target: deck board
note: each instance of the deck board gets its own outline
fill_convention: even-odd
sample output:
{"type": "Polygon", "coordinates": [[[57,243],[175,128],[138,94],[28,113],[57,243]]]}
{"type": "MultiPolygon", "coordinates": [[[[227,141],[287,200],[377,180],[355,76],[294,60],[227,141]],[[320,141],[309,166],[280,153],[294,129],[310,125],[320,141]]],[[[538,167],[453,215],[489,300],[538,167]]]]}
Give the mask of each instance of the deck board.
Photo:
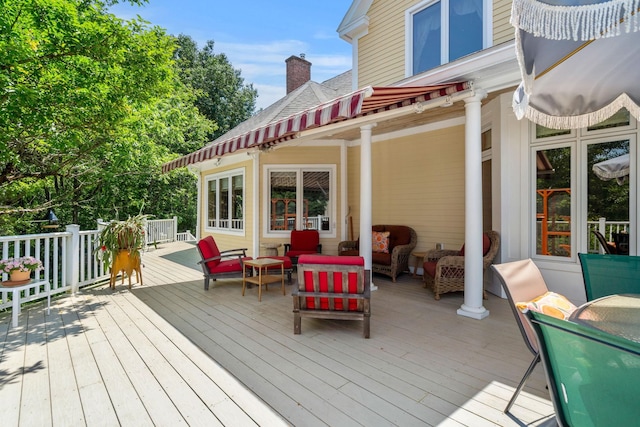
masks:
{"type": "Polygon", "coordinates": [[[282,296],[279,286],[271,286],[258,303],[256,286],[241,295],[241,279],[219,279],[205,292],[194,246],[186,243],[163,244],[143,256],[144,287],[135,282],[132,291],[118,281],[114,292],[106,284],[82,289],[78,294],[57,296],[52,302],[51,315],[45,316],[43,303],[25,305],[18,328],[11,328],[10,310],[0,314],[0,399],[4,407],[3,425],[221,425],[368,426],[389,425],[412,426],[498,426],[555,425],[541,365],[537,367],[509,415],[501,413],[533,356],[527,351],[506,301],[492,295],[484,303],[492,314],[481,322],[455,314],[463,300],[462,294],[447,294],[435,302],[430,290],[422,287],[421,281],[405,273],[396,283],[374,276],[378,289],[372,295],[371,339],[362,339],[362,321],[302,319],[302,335],[293,335],[292,285],[286,285],[287,296],[282,296]]]}

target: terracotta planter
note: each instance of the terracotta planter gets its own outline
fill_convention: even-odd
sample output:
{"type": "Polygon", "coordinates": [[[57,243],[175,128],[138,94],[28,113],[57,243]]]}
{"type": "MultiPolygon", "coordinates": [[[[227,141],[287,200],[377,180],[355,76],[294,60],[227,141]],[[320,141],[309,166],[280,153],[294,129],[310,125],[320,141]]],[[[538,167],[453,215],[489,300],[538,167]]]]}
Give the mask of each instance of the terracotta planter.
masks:
{"type": "Polygon", "coordinates": [[[10,280],[13,282],[28,281],[30,278],[31,272],[29,271],[12,271],[10,274],[10,280]]]}
{"type": "Polygon", "coordinates": [[[20,271],[14,271],[9,274],[9,280],[2,282],[2,286],[6,287],[13,286],[17,286],[25,284],[29,282],[31,278],[31,271],[22,272],[20,271]]]}

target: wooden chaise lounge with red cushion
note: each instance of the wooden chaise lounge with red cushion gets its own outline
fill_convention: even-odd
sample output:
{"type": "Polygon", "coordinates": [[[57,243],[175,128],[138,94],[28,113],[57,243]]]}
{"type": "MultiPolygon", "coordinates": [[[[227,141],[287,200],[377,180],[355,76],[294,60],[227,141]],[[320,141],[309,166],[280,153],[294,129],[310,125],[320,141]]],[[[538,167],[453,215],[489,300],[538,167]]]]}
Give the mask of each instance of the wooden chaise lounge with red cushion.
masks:
{"type": "Polygon", "coordinates": [[[363,320],[363,336],[369,339],[370,331],[370,272],[364,269],[364,259],[359,256],[340,256],[300,255],[298,262],[298,285],[293,289],[294,334],[301,334],[301,317],[308,317],[326,319],[338,319],[363,320]]]}

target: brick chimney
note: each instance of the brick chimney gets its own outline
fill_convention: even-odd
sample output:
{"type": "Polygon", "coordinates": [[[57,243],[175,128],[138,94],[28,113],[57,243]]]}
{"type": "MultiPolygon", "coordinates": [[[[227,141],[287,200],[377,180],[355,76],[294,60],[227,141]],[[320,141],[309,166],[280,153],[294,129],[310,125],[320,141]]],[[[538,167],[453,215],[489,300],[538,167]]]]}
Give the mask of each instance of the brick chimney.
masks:
{"type": "Polygon", "coordinates": [[[300,54],[300,57],[293,55],[286,60],[286,76],[287,94],[293,91],[307,82],[311,79],[310,69],[312,64],[305,59],[305,54],[300,54]]]}

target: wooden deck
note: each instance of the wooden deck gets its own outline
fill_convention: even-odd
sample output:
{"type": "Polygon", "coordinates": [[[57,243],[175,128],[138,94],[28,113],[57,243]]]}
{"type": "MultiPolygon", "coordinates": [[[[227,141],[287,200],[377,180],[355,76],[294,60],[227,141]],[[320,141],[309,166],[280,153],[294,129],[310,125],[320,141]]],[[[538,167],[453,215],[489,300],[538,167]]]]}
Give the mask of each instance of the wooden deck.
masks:
{"type": "Polygon", "coordinates": [[[204,292],[201,274],[193,260],[198,258],[194,245],[173,242],[143,255],[144,286],[134,285],[131,291],[119,283],[114,293],[107,284],[83,289],[77,295],[54,298],[48,317],[41,302],[24,306],[18,328],[11,328],[11,312],[0,313],[0,396],[3,426],[66,425],[178,425],[411,426],[439,425],[494,426],[555,425],[541,365],[537,367],[509,415],[501,412],[531,360],[506,301],[491,295],[485,304],[492,314],[482,322],[455,315],[463,295],[446,294],[437,302],[419,280],[405,274],[394,284],[375,275],[374,282],[379,288],[372,295],[371,339],[362,339],[362,322],[303,319],[301,335],[293,335],[291,285],[283,298],[278,285],[270,287],[259,303],[255,286],[241,297],[241,280],[223,279],[204,292]]]}

